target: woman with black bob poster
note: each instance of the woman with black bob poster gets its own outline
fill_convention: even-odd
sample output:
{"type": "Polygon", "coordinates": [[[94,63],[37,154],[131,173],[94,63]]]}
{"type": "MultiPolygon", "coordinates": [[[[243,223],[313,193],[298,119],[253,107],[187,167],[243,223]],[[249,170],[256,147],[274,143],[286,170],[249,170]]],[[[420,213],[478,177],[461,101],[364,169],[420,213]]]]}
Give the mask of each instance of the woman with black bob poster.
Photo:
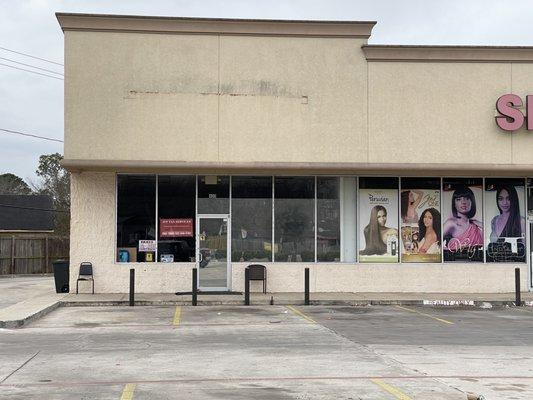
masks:
{"type": "Polygon", "coordinates": [[[444,258],[445,261],[462,261],[483,262],[483,239],[482,206],[482,178],[444,178],[442,197],[444,208],[443,240],[444,258]]]}

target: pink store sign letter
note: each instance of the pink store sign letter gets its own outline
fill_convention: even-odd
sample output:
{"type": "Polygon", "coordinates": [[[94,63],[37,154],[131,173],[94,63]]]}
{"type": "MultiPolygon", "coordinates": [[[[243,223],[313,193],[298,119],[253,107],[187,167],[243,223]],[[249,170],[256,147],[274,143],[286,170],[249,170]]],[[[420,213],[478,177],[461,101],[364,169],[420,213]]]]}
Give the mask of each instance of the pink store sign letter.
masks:
{"type": "Polygon", "coordinates": [[[496,116],[496,123],[502,130],[509,131],[515,131],[521,129],[525,121],[527,121],[527,130],[533,130],[533,95],[526,95],[526,115],[524,115],[520,109],[523,105],[522,99],[518,95],[512,94],[504,94],[496,101],[496,108],[500,115],[496,116]]]}

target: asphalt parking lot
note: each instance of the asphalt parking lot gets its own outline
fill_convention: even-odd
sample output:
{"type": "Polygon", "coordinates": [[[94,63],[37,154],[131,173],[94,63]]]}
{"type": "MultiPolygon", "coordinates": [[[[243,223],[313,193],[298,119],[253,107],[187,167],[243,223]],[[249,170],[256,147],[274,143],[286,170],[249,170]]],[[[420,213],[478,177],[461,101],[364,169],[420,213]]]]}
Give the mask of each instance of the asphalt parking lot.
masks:
{"type": "Polygon", "coordinates": [[[0,330],[0,398],[11,399],[389,399],[467,399],[466,392],[484,395],[486,399],[533,399],[533,308],[474,309],[389,306],[345,307],[310,306],[306,307],[262,306],[238,306],[170,307],[63,307],[21,329],[0,330]]]}

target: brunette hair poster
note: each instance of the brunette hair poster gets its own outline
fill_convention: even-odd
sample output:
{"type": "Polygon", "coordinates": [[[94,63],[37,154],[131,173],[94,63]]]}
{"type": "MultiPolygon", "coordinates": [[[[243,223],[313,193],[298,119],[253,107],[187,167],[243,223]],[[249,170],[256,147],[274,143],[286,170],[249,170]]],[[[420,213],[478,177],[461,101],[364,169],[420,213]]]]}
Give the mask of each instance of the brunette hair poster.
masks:
{"type": "Polygon", "coordinates": [[[400,206],[401,214],[402,262],[441,262],[442,241],[441,230],[440,195],[440,178],[402,178],[401,185],[401,197],[400,206]]]}
{"type": "Polygon", "coordinates": [[[364,263],[397,263],[399,259],[398,211],[398,178],[359,178],[359,262],[364,263]]]}

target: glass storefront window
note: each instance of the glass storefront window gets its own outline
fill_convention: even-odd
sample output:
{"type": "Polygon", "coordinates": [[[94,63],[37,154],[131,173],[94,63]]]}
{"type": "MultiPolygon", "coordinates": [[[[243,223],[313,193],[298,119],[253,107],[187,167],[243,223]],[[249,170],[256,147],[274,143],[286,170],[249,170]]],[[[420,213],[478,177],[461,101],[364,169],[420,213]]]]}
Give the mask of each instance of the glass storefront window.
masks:
{"type": "Polygon", "coordinates": [[[159,227],[158,246],[158,262],[192,262],[195,258],[195,201],[196,195],[195,176],[161,175],[158,178],[158,222],[159,227]]]}
{"type": "Polygon", "coordinates": [[[401,178],[401,197],[400,211],[401,215],[402,263],[419,262],[432,263],[441,262],[441,249],[442,243],[441,228],[440,195],[441,182],[440,178],[401,178]]]}
{"type": "Polygon", "coordinates": [[[317,261],[340,261],[340,182],[338,177],[317,177],[317,261]]]}
{"type": "Polygon", "coordinates": [[[272,261],[272,177],[232,176],[232,196],[231,219],[232,241],[232,262],[247,261],[267,262],[272,261]]]}
{"type": "Polygon", "coordinates": [[[274,260],[278,262],[315,262],[315,239],[314,235],[315,223],[314,219],[315,211],[315,177],[275,177],[275,200],[274,207],[275,213],[274,260]]]}
{"type": "Polygon", "coordinates": [[[357,242],[356,238],[357,226],[356,206],[357,188],[357,177],[341,177],[340,179],[342,198],[342,207],[341,242],[341,247],[342,251],[341,258],[341,262],[350,262],[355,263],[357,259],[357,251],[356,247],[357,242]]]}
{"type": "Polygon", "coordinates": [[[155,200],[156,196],[156,175],[117,175],[117,262],[155,262],[156,244],[155,214],[156,210],[155,200]]]}
{"type": "Polygon", "coordinates": [[[483,219],[482,206],[483,182],[482,178],[443,178],[442,200],[443,230],[442,234],[443,238],[444,262],[483,262],[483,219]]]}
{"type": "Polygon", "coordinates": [[[229,176],[206,175],[198,176],[198,214],[229,214],[229,176]]]}
{"type": "Polygon", "coordinates": [[[398,212],[398,178],[362,177],[359,181],[359,261],[363,263],[398,263],[399,255],[398,212]]]}
{"type": "Polygon", "coordinates": [[[524,179],[502,178],[485,178],[485,226],[486,262],[525,262],[526,258],[525,233],[525,196],[524,179]]]}

